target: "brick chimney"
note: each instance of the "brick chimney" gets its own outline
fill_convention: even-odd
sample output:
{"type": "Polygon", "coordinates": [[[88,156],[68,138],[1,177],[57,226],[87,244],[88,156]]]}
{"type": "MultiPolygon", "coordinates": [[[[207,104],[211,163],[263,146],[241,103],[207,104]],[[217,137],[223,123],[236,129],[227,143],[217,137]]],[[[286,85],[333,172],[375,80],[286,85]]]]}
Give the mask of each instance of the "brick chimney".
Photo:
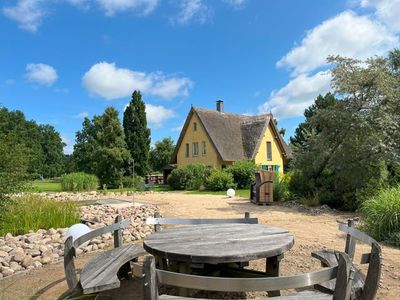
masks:
{"type": "Polygon", "coordinates": [[[216,103],[216,107],[217,111],[223,113],[224,111],[224,101],[222,100],[217,100],[216,103]]]}

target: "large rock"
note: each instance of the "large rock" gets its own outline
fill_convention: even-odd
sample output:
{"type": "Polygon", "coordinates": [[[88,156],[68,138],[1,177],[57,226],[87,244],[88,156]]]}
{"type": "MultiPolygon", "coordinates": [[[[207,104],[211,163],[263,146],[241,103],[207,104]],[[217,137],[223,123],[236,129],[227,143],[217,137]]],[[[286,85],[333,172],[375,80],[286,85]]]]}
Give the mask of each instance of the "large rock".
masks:
{"type": "Polygon", "coordinates": [[[32,256],[30,255],[26,255],[21,264],[22,266],[26,268],[32,265],[33,261],[32,256]]]}
{"type": "Polygon", "coordinates": [[[0,250],[0,258],[1,258],[5,257],[9,255],[8,252],[0,250]]]}
{"type": "Polygon", "coordinates": [[[22,262],[23,258],[24,260],[25,254],[24,250],[20,247],[17,248],[13,250],[9,253],[13,258],[14,261],[18,262],[22,262]]]}
{"type": "Polygon", "coordinates": [[[36,257],[41,255],[41,251],[38,249],[30,249],[32,250],[28,250],[27,253],[29,255],[32,257],[36,257]]]}
{"type": "Polygon", "coordinates": [[[13,248],[6,245],[0,247],[0,251],[4,251],[8,253],[9,252],[13,250],[13,248]]]}
{"type": "Polygon", "coordinates": [[[11,269],[15,272],[19,271],[20,269],[21,271],[21,267],[17,262],[13,261],[10,263],[10,269],[11,269]]]}
{"type": "Polygon", "coordinates": [[[14,270],[10,269],[12,268],[6,267],[1,267],[0,270],[2,274],[6,277],[11,275],[14,274],[14,270]]]}

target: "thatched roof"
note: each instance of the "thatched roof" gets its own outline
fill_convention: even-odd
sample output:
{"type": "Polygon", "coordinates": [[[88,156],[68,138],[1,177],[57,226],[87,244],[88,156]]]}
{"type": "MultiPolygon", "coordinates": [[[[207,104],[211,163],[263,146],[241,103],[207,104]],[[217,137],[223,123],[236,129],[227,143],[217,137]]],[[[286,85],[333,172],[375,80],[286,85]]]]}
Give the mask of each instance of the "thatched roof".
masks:
{"type": "Polygon", "coordinates": [[[272,115],[268,114],[257,116],[250,116],[227,113],[195,107],[192,107],[187,118],[178,141],[171,161],[176,162],[177,158],[177,153],[192,115],[196,115],[212,143],[223,161],[235,161],[245,159],[254,159],[256,152],[268,126],[270,124],[274,133],[277,137],[278,144],[281,149],[282,154],[286,157],[290,155],[290,150],[275,126],[272,115]]]}

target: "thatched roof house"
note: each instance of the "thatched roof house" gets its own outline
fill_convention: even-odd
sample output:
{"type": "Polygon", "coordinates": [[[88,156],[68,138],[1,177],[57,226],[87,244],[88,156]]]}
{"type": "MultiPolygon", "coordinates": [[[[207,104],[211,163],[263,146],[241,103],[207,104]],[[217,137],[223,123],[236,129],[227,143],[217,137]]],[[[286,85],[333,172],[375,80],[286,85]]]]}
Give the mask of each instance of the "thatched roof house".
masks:
{"type": "Polygon", "coordinates": [[[290,154],[290,150],[278,130],[274,122],[273,116],[270,114],[255,116],[241,115],[228,113],[223,112],[223,103],[220,99],[217,103],[217,110],[210,110],[196,107],[192,107],[187,117],[179,138],[172,159],[172,163],[176,163],[178,166],[197,162],[220,168],[239,160],[246,159],[253,160],[258,164],[268,169],[283,170],[283,164],[290,154]]]}

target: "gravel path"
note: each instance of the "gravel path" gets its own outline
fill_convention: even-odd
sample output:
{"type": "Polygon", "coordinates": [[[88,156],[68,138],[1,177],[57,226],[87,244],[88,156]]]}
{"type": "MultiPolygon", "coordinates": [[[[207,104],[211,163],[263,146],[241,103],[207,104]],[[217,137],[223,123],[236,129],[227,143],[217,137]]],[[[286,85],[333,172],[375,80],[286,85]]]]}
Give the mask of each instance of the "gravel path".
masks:
{"type": "MultiPolygon", "coordinates": [[[[242,198],[228,198],[223,196],[203,195],[191,195],[180,192],[172,193],[152,193],[137,195],[136,201],[144,203],[150,203],[158,205],[163,216],[174,217],[197,217],[218,218],[242,216],[248,210],[254,217],[258,217],[260,223],[285,228],[294,234],[295,244],[293,248],[285,254],[285,258],[281,263],[281,275],[295,274],[319,269],[319,262],[311,257],[310,252],[324,247],[329,248],[344,249],[344,235],[337,230],[338,223],[354,215],[334,212],[315,215],[300,212],[296,209],[279,205],[269,206],[257,206],[242,198]]],[[[64,279],[63,266],[62,263],[48,266],[37,270],[33,270],[26,274],[0,280],[0,299],[56,299],[62,296],[66,291],[66,283],[64,279]]],[[[379,290],[377,299],[400,299],[400,249],[383,246],[384,262],[381,286],[379,290]]],[[[251,267],[260,270],[264,269],[264,260],[251,262],[251,267]]],[[[93,254],[83,256],[78,259],[78,268],[82,266],[93,254]]],[[[356,259],[363,252],[369,250],[365,246],[360,244],[357,248],[356,259]]]]}

